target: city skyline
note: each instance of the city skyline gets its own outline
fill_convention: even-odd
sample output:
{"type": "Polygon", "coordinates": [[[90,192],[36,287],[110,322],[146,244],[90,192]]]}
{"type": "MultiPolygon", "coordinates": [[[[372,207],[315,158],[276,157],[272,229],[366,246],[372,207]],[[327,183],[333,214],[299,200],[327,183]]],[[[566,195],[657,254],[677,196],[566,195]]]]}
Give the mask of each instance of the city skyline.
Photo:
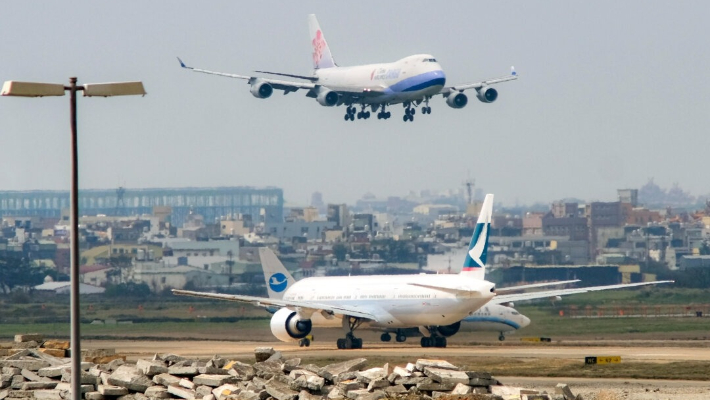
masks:
{"type": "MultiPolygon", "coordinates": [[[[8,18],[2,26],[4,63],[0,63],[1,79],[67,83],[70,76],[77,76],[80,83],[142,79],[149,95],[141,99],[101,99],[90,102],[79,99],[80,188],[216,186],[274,186],[284,188],[287,200],[305,204],[314,190],[326,193],[328,202],[352,204],[368,191],[378,197],[401,196],[412,190],[458,188],[468,174],[503,204],[549,202],[570,197],[614,202],[617,188],[640,188],[652,176],[660,187],[669,188],[676,183],[697,197],[710,192],[698,173],[704,170],[704,129],[710,121],[710,78],[704,73],[710,63],[710,53],[699,51],[710,44],[704,32],[706,3],[626,2],[528,4],[524,2],[443,5],[437,9],[447,21],[421,25],[432,11],[425,2],[364,3],[345,6],[339,4],[262,2],[239,4],[218,1],[207,6],[193,2],[107,3],[77,1],[71,9],[59,4],[12,1],[5,3],[8,18]],[[238,73],[262,69],[304,74],[310,73],[310,49],[306,21],[308,13],[316,13],[337,61],[342,65],[388,61],[423,51],[435,55],[444,68],[449,84],[507,74],[514,64],[521,79],[499,85],[499,99],[491,105],[472,100],[463,110],[450,109],[440,97],[432,101],[433,113],[406,124],[397,119],[343,122],[340,108],[323,108],[301,91],[264,100],[252,98],[245,83],[188,73],[178,66],[176,55],[195,66],[238,73]]],[[[0,116],[4,150],[0,186],[4,190],[65,189],[69,187],[69,129],[66,98],[58,99],[1,99],[0,116]]]]}

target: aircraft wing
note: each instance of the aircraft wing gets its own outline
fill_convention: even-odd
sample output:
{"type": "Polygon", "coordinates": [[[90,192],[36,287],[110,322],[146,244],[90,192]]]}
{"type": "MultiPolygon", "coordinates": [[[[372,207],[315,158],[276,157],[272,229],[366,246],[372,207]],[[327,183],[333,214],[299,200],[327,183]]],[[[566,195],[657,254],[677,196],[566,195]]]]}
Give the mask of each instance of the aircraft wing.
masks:
{"type": "Polygon", "coordinates": [[[579,282],[579,278],[574,280],[560,281],[538,283],[532,284],[515,286],[502,288],[496,288],[496,293],[500,294],[500,293],[526,289],[533,288],[549,286],[556,286],[579,282]]]}
{"type": "Polygon", "coordinates": [[[462,92],[469,89],[479,89],[483,87],[495,84],[514,80],[518,79],[518,75],[513,67],[511,67],[511,73],[512,74],[496,78],[489,79],[477,82],[460,84],[452,86],[442,88],[439,94],[447,96],[451,93],[456,92],[462,92]]]}
{"type": "Polygon", "coordinates": [[[663,281],[643,282],[639,283],[598,286],[582,288],[563,289],[535,292],[497,295],[490,301],[494,303],[501,304],[524,300],[531,300],[559,296],[597,291],[617,289],[667,283],[675,283],[671,280],[665,280],[663,281]]]}
{"type": "MultiPolygon", "coordinates": [[[[290,92],[294,92],[300,89],[315,89],[315,84],[311,82],[307,82],[291,81],[253,76],[233,74],[206,70],[190,67],[188,66],[178,57],[181,67],[196,72],[245,80],[250,84],[259,79],[264,82],[269,83],[274,89],[283,90],[285,95],[290,92]]],[[[297,77],[301,79],[310,79],[308,78],[295,75],[275,73],[262,71],[262,72],[272,74],[293,77],[297,77]]]]}
{"type": "Polygon", "coordinates": [[[221,300],[248,303],[258,306],[265,307],[281,307],[298,308],[310,310],[314,312],[324,312],[335,315],[344,315],[376,321],[377,319],[375,315],[364,310],[354,307],[349,307],[328,305],[304,301],[295,301],[265,298],[253,296],[235,295],[201,292],[173,289],[172,292],[176,295],[196,297],[221,300]]]}

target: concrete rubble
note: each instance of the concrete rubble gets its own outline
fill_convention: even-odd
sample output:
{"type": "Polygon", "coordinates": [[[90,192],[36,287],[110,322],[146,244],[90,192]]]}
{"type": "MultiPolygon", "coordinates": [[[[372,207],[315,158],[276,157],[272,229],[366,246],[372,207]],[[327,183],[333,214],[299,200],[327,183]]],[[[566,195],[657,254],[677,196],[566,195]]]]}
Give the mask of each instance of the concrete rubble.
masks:
{"type": "MultiPolygon", "coordinates": [[[[367,368],[367,359],[360,358],[323,366],[304,364],[297,358],[287,359],[271,348],[256,348],[255,355],[256,363],[250,364],[215,356],[208,361],[186,358],[171,354],[155,355],[152,360],[138,360],[135,364],[126,362],[110,351],[95,351],[87,354],[82,365],[82,398],[89,400],[146,400],[150,399],[223,400],[346,400],[413,399],[526,400],[571,400],[575,398],[568,386],[560,383],[552,395],[522,388],[504,386],[488,373],[462,370],[446,361],[421,359],[402,367],[385,365],[381,367],[367,368]]],[[[66,400],[70,398],[71,362],[69,358],[52,356],[35,348],[21,346],[13,349],[1,362],[0,399],[66,400]]],[[[44,342],[40,335],[18,335],[19,343],[35,342],[39,347],[44,342]]],[[[52,346],[60,348],[65,346],[53,340],[52,346]]]]}

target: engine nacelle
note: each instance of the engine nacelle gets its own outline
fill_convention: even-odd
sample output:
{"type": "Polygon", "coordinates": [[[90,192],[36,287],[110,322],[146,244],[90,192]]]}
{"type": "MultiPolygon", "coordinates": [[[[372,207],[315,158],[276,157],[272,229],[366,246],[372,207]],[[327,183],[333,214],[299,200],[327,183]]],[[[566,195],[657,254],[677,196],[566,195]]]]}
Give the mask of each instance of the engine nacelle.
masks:
{"type": "Polygon", "coordinates": [[[251,84],[250,92],[253,96],[257,98],[264,99],[270,97],[273,93],[273,87],[268,83],[260,79],[256,79],[251,84]]]}
{"type": "Polygon", "coordinates": [[[274,336],[278,339],[285,342],[290,342],[305,338],[311,331],[312,327],[312,321],[309,319],[299,319],[299,318],[297,313],[286,308],[280,308],[272,317],[270,323],[271,330],[274,336]]]}
{"type": "Polygon", "coordinates": [[[455,334],[459,331],[461,325],[461,321],[448,325],[444,326],[438,326],[436,329],[438,333],[445,337],[449,337],[454,335],[455,334]]]}
{"type": "Polygon", "coordinates": [[[339,101],[340,97],[337,92],[327,89],[321,88],[318,93],[316,99],[319,104],[323,106],[331,107],[337,105],[339,101]]]}
{"type": "Polygon", "coordinates": [[[496,100],[498,96],[498,91],[493,88],[484,86],[477,90],[477,98],[482,102],[487,103],[491,103],[496,100]]]}
{"type": "Polygon", "coordinates": [[[468,97],[463,93],[460,92],[456,93],[451,93],[446,99],[446,104],[453,108],[458,109],[462,108],[466,106],[468,102],[468,97]]]}

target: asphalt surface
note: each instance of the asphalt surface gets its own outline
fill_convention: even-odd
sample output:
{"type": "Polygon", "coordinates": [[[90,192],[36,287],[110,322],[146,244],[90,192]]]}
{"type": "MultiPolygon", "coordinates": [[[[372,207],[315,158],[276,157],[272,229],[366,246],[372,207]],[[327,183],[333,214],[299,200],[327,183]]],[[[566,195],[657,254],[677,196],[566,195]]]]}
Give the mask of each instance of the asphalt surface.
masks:
{"type": "Polygon", "coordinates": [[[323,357],[350,358],[375,356],[405,356],[413,358],[435,357],[445,359],[449,356],[494,357],[541,359],[583,359],[587,356],[621,356],[623,360],[646,362],[701,361],[710,361],[710,347],[676,347],[668,344],[661,346],[656,345],[640,346],[575,346],[571,345],[557,346],[553,344],[513,345],[452,346],[445,348],[422,348],[413,344],[378,343],[366,344],[366,348],[355,350],[336,350],[334,343],[314,343],[308,348],[300,347],[296,344],[277,342],[185,341],[107,340],[82,340],[82,349],[93,349],[102,348],[115,349],[117,353],[126,355],[129,360],[135,360],[159,353],[171,353],[189,357],[202,358],[209,358],[217,354],[224,357],[251,357],[255,347],[272,347],[290,357],[323,357]]]}

